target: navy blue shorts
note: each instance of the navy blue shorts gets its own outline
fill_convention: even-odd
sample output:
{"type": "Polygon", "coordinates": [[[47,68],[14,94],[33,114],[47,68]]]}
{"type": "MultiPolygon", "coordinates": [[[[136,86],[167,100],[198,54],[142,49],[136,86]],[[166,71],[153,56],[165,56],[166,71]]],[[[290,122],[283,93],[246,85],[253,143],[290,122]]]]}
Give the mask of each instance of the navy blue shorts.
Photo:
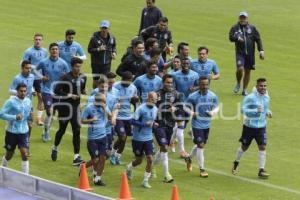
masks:
{"type": "Polygon", "coordinates": [[[92,139],[87,141],[87,148],[89,153],[91,157],[91,159],[96,159],[94,158],[98,157],[102,155],[106,155],[107,138],[105,137],[104,137],[100,139],[92,139]]]}
{"type": "Polygon", "coordinates": [[[173,127],[159,127],[154,129],[154,134],[158,144],[159,144],[159,146],[171,145],[170,144],[171,139],[173,132],[173,127]]]}
{"type": "Polygon", "coordinates": [[[132,136],[131,121],[132,120],[116,120],[115,131],[116,132],[118,136],[122,136],[126,135],[128,136],[132,136]]]}
{"type": "Polygon", "coordinates": [[[17,144],[18,146],[18,148],[29,148],[29,138],[27,133],[25,134],[16,134],[6,131],[5,140],[5,144],[4,148],[8,151],[10,152],[14,152],[16,148],[17,144]]]}
{"type": "Polygon", "coordinates": [[[267,143],[266,128],[251,128],[244,125],[243,128],[242,135],[240,139],[239,140],[242,144],[244,146],[250,146],[251,143],[253,139],[255,139],[258,146],[259,145],[266,145],[267,143]]]}
{"type": "Polygon", "coordinates": [[[40,79],[36,79],[35,81],[34,79],[33,86],[34,88],[37,93],[41,93],[41,86],[42,80],[40,79]]]}
{"type": "Polygon", "coordinates": [[[112,150],[113,146],[113,134],[111,133],[106,135],[107,140],[107,144],[106,149],[108,150],[112,150]]]}
{"type": "Polygon", "coordinates": [[[193,140],[194,144],[201,144],[204,143],[205,145],[208,139],[209,133],[209,129],[201,129],[193,128],[192,131],[193,129],[193,134],[194,138],[193,140]]]}
{"type": "Polygon", "coordinates": [[[236,54],[236,65],[238,68],[243,66],[243,67],[253,70],[255,70],[255,56],[253,55],[246,55],[236,54]]]}
{"type": "Polygon", "coordinates": [[[44,107],[46,110],[50,109],[52,106],[54,102],[55,104],[55,99],[53,98],[51,94],[47,93],[42,93],[42,96],[44,107]]]}
{"type": "Polygon", "coordinates": [[[132,140],[132,146],[133,152],[136,157],[140,157],[144,155],[148,156],[149,155],[153,155],[154,151],[152,150],[154,149],[153,144],[153,140],[145,141],[140,141],[132,140]]]}

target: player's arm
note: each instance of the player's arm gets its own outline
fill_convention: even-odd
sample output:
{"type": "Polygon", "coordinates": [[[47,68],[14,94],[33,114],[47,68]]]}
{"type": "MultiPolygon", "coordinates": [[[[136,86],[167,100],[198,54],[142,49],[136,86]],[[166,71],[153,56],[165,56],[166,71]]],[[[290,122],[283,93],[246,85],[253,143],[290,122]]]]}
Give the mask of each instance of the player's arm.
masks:
{"type": "Polygon", "coordinates": [[[214,117],[219,112],[220,108],[219,106],[217,97],[214,97],[213,100],[212,110],[207,112],[206,114],[210,117],[214,117]]]}
{"type": "Polygon", "coordinates": [[[91,54],[97,52],[101,51],[100,50],[99,44],[98,46],[97,44],[94,40],[94,37],[91,37],[88,47],[88,52],[91,54]]]}
{"type": "Polygon", "coordinates": [[[238,42],[239,40],[239,34],[237,33],[236,26],[234,26],[230,29],[229,36],[229,40],[232,42],[238,42]]]}
{"type": "Polygon", "coordinates": [[[259,109],[254,102],[255,101],[248,97],[245,97],[243,103],[241,110],[241,114],[242,112],[245,116],[250,117],[257,117],[260,113],[259,114],[259,109]]]}
{"type": "Polygon", "coordinates": [[[14,79],[10,87],[9,91],[10,95],[17,95],[17,90],[16,89],[17,85],[17,81],[18,80],[14,79]]]}
{"type": "Polygon", "coordinates": [[[17,115],[8,114],[12,107],[13,107],[12,103],[8,100],[7,100],[4,105],[0,112],[0,118],[4,120],[10,121],[14,121],[17,120],[17,115]]]}
{"type": "Polygon", "coordinates": [[[149,123],[147,122],[142,122],[141,117],[142,119],[142,115],[141,110],[142,109],[138,108],[135,113],[134,116],[133,120],[132,118],[131,120],[131,124],[135,126],[144,127],[149,127],[149,123]]]}
{"type": "Polygon", "coordinates": [[[90,111],[88,107],[86,107],[83,111],[81,115],[81,123],[84,124],[90,124],[98,120],[97,119],[96,117],[92,117],[90,111]]]}
{"type": "Polygon", "coordinates": [[[43,62],[39,62],[37,66],[33,65],[32,66],[32,73],[38,77],[39,78],[43,80],[41,81],[48,81],[48,77],[43,75],[44,74],[41,74],[39,70],[42,70],[44,66],[43,62]]]}
{"type": "Polygon", "coordinates": [[[253,27],[254,31],[254,41],[256,42],[257,46],[257,48],[259,52],[260,59],[264,60],[263,59],[265,58],[264,51],[261,38],[260,35],[260,34],[256,28],[257,27],[253,27]]]}
{"type": "Polygon", "coordinates": [[[116,74],[120,76],[121,77],[122,77],[124,72],[129,70],[127,68],[127,66],[130,64],[128,58],[129,57],[125,58],[123,62],[121,62],[116,71],[116,74]]]}
{"type": "Polygon", "coordinates": [[[214,61],[213,65],[212,74],[210,76],[211,81],[212,80],[216,80],[220,78],[220,74],[219,69],[216,63],[214,61]]]}

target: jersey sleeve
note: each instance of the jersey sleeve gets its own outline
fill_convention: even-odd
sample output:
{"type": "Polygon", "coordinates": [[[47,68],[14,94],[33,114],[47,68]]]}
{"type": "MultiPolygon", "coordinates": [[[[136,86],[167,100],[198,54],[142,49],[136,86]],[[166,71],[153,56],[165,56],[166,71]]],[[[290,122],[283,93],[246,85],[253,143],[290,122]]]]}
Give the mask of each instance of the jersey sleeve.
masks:
{"type": "Polygon", "coordinates": [[[84,56],[85,54],[83,49],[80,44],[78,44],[77,53],[78,54],[81,56],[84,56]]]}
{"type": "Polygon", "coordinates": [[[213,62],[213,66],[212,71],[215,75],[218,74],[219,74],[219,68],[216,62],[213,62]]]}
{"type": "Polygon", "coordinates": [[[10,86],[10,90],[9,88],[11,94],[17,94],[16,88],[18,83],[17,84],[17,79],[15,78],[10,86]]]}
{"type": "Polygon", "coordinates": [[[90,118],[90,116],[89,107],[86,107],[83,111],[81,115],[81,119],[84,120],[90,118]]]}
{"type": "Polygon", "coordinates": [[[258,107],[254,106],[254,102],[252,98],[246,97],[245,97],[243,101],[243,104],[241,109],[241,113],[242,113],[248,117],[253,117],[257,116],[258,112],[257,114],[257,108],[258,107]]]}
{"type": "Polygon", "coordinates": [[[26,50],[24,53],[22,60],[26,60],[30,61],[31,59],[30,51],[26,50]]]}
{"type": "Polygon", "coordinates": [[[3,106],[3,107],[0,112],[0,118],[8,121],[12,121],[16,120],[16,115],[12,115],[7,113],[10,111],[10,110],[12,106],[12,104],[8,99],[3,106]]]}

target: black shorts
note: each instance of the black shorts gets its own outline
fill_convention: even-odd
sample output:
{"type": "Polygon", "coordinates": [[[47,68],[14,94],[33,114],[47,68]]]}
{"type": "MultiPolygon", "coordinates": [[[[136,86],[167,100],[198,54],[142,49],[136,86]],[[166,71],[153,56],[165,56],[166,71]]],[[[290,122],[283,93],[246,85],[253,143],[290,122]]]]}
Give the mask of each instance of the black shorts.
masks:
{"type": "Polygon", "coordinates": [[[88,140],[87,143],[87,148],[90,155],[91,159],[94,159],[100,156],[106,155],[107,143],[107,139],[108,138],[104,137],[100,139],[96,139],[88,140]]]}
{"type": "Polygon", "coordinates": [[[149,155],[153,155],[154,151],[153,152],[154,147],[153,144],[153,140],[145,141],[140,141],[132,140],[132,146],[133,154],[134,152],[135,156],[140,157],[144,155],[148,156],[149,155]]]}
{"type": "Polygon", "coordinates": [[[266,128],[251,128],[244,125],[243,128],[242,135],[240,139],[239,140],[242,144],[242,145],[246,146],[250,146],[251,143],[253,139],[255,139],[258,146],[259,145],[266,145],[267,143],[266,128]]]}
{"type": "Polygon", "coordinates": [[[41,93],[41,86],[42,80],[40,79],[36,79],[35,81],[34,79],[33,85],[34,89],[37,93],[41,93]]]}
{"type": "Polygon", "coordinates": [[[93,80],[97,80],[99,79],[101,74],[105,75],[106,76],[111,70],[111,63],[102,65],[96,64],[92,64],[91,66],[92,68],[93,80]]]}
{"type": "Polygon", "coordinates": [[[126,135],[128,136],[132,136],[131,121],[132,120],[116,120],[115,131],[116,132],[118,136],[122,136],[126,135]]]}
{"type": "Polygon", "coordinates": [[[14,152],[16,148],[17,144],[18,146],[18,148],[29,148],[29,140],[28,133],[22,134],[16,134],[6,131],[5,140],[5,144],[4,148],[8,151],[10,152],[14,152]]]}
{"type": "Polygon", "coordinates": [[[209,129],[201,129],[193,128],[192,131],[193,131],[193,135],[194,139],[193,140],[194,144],[202,144],[202,143],[206,144],[208,139],[209,133],[209,129]]]}
{"type": "Polygon", "coordinates": [[[255,70],[255,57],[254,53],[253,55],[248,55],[236,54],[236,64],[237,68],[242,67],[252,70],[255,70]]]}
{"type": "Polygon", "coordinates": [[[173,127],[157,127],[159,128],[154,128],[154,134],[158,144],[159,144],[159,146],[171,145],[170,144],[171,139],[173,132],[173,127]]]}

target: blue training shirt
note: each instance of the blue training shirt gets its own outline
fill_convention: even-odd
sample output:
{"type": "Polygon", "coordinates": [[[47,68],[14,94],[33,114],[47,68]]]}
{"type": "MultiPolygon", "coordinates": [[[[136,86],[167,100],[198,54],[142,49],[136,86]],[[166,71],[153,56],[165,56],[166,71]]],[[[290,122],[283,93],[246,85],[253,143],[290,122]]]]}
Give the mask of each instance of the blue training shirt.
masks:
{"type": "Polygon", "coordinates": [[[197,59],[198,60],[193,60],[191,63],[191,69],[198,73],[199,77],[203,76],[207,76],[206,77],[212,73],[216,75],[217,74],[219,74],[219,69],[215,61],[211,59],[207,59],[205,62],[201,62],[197,59]]]}
{"type": "Polygon", "coordinates": [[[149,126],[145,124],[148,122],[154,122],[155,118],[156,120],[157,112],[158,110],[156,106],[154,106],[151,108],[145,103],[144,103],[140,105],[135,112],[134,116],[134,120],[136,120],[140,122],[140,125],[134,125],[133,128],[133,140],[140,141],[148,141],[153,139],[152,128],[152,126],[149,126]]]}
{"type": "Polygon", "coordinates": [[[17,90],[16,89],[18,85],[22,83],[26,85],[27,87],[27,97],[30,99],[32,99],[33,81],[34,83],[35,78],[33,74],[29,74],[28,76],[25,76],[20,73],[16,76],[15,77],[10,87],[10,92],[14,94],[17,94],[17,90]]]}
{"type": "Polygon", "coordinates": [[[88,138],[89,140],[94,139],[100,139],[106,137],[106,129],[105,131],[106,124],[108,120],[107,119],[106,113],[104,111],[102,107],[95,106],[94,104],[90,104],[86,106],[86,107],[83,111],[81,117],[83,119],[90,119],[96,117],[97,119],[97,121],[93,122],[94,123],[88,125],[88,138]]]}
{"type": "Polygon", "coordinates": [[[62,75],[69,72],[70,70],[66,62],[61,58],[55,59],[57,60],[53,60],[50,58],[48,58],[43,60],[37,65],[36,70],[41,70],[43,76],[47,76],[49,79],[48,81],[44,82],[42,82],[42,86],[41,89],[42,93],[45,93],[52,94],[55,86],[53,83],[54,83],[57,81],[59,81],[62,75]]]}
{"type": "Polygon", "coordinates": [[[199,77],[199,76],[195,71],[191,70],[186,74],[181,71],[183,70],[178,70],[172,74],[173,78],[174,86],[176,90],[180,93],[184,94],[184,100],[187,98],[190,93],[190,88],[198,85],[199,77]]]}
{"type": "Polygon", "coordinates": [[[241,110],[242,114],[244,114],[244,125],[251,128],[261,128],[266,127],[267,121],[267,114],[271,112],[270,111],[269,107],[270,97],[267,95],[261,95],[256,91],[255,91],[244,98],[241,110]],[[257,110],[260,105],[263,109],[263,112],[259,113],[258,114],[257,110]]]}
{"type": "Polygon", "coordinates": [[[131,98],[135,96],[137,96],[137,89],[135,85],[134,84],[130,84],[128,87],[124,87],[121,83],[122,82],[116,82],[113,87],[114,88],[115,96],[119,101],[120,103],[120,107],[117,118],[119,120],[128,120],[132,119],[131,103],[131,98]]]}
{"type": "Polygon", "coordinates": [[[133,83],[136,87],[138,91],[139,96],[141,97],[142,103],[146,102],[148,97],[149,92],[155,92],[159,90],[163,87],[162,80],[159,76],[155,75],[154,79],[153,77],[152,79],[147,76],[147,74],[144,74],[144,75],[137,77],[133,83]]]}
{"type": "Polygon", "coordinates": [[[79,55],[79,56],[83,56],[85,55],[84,51],[79,43],[74,41],[70,45],[65,42],[66,41],[62,41],[58,43],[59,47],[59,53],[61,58],[65,61],[66,61],[70,69],[71,69],[71,61],[72,57],[79,55]]]}
{"type": "Polygon", "coordinates": [[[7,122],[6,130],[11,133],[16,134],[27,134],[29,130],[28,123],[29,118],[30,120],[30,115],[32,107],[32,103],[30,99],[26,97],[23,100],[18,98],[17,96],[11,96],[4,104],[0,112],[0,118],[6,120],[7,122]],[[21,113],[23,117],[22,120],[16,120],[16,115],[17,115],[21,113]]]}
{"type": "Polygon", "coordinates": [[[215,108],[218,107],[218,99],[217,97],[212,91],[208,90],[206,94],[202,94],[198,91],[195,92],[189,95],[186,101],[188,103],[193,107],[194,112],[196,112],[197,116],[192,118],[192,126],[193,128],[202,129],[206,129],[210,128],[211,122],[211,117],[207,116],[206,112],[211,111],[215,108]]]}

